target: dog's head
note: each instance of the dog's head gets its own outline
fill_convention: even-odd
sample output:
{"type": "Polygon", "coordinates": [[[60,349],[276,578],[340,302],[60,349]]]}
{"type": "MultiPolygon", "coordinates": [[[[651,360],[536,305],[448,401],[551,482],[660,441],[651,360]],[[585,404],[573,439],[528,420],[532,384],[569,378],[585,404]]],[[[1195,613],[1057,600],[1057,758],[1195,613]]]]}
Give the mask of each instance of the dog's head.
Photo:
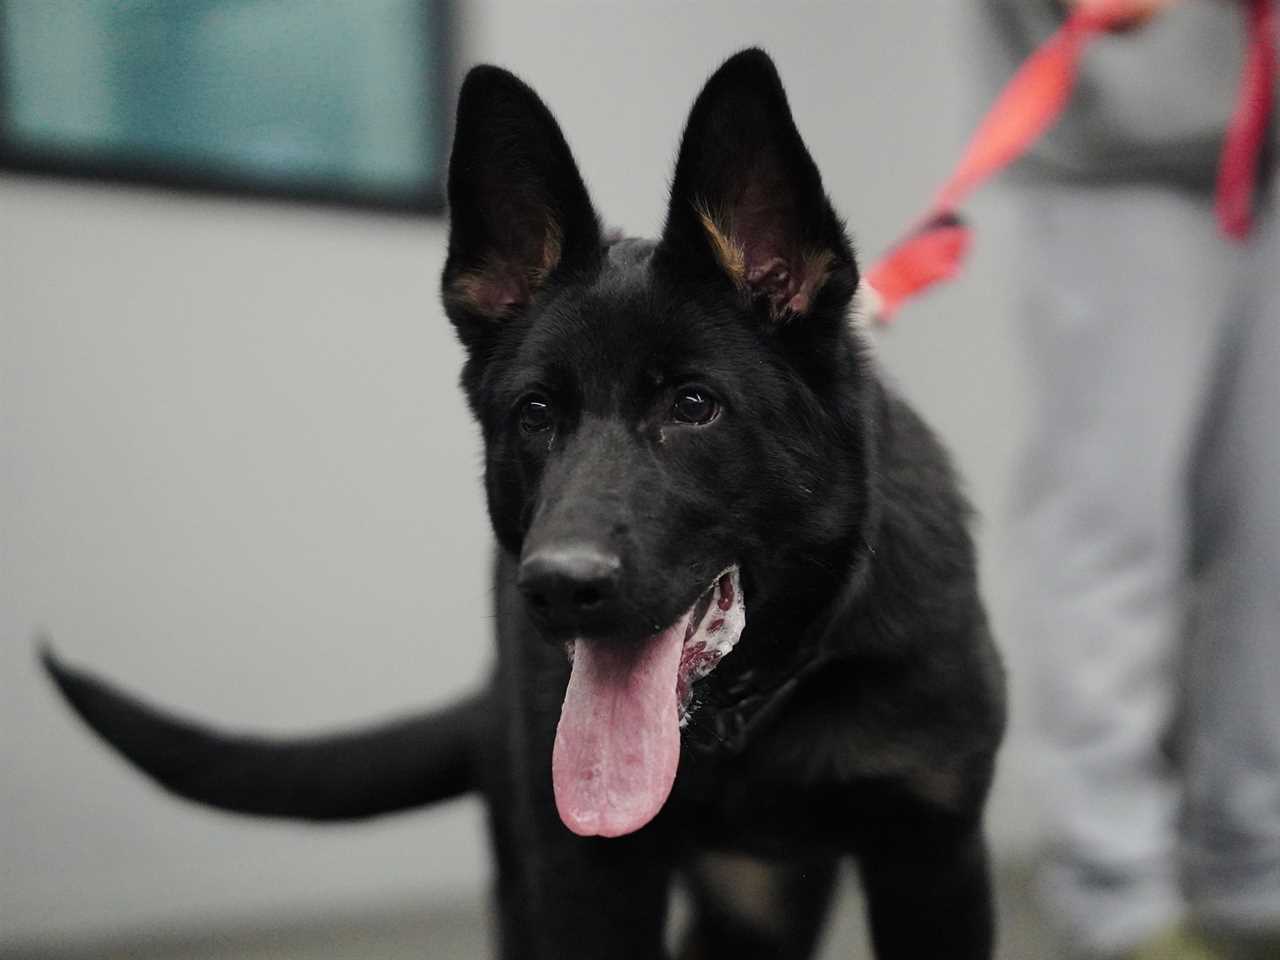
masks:
{"type": "Polygon", "coordinates": [[[796,128],[776,70],[766,54],[752,49],[730,59],[711,77],[692,108],[677,162],[664,230],[659,241],[607,241],[558,123],[532,90],[505,70],[483,66],[470,71],[461,92],[449,180],[451,231],[443,284],[445,306],[468,353],[462,383],[486,442],[486,486],[492,523],[502,547],[519,560],[518,581],[532,617],[547,638],[568,648],[574,662],[554,757],[558,803],[565,823],[578,832],[612,834],[634,831],[658,811],[674,778],[681,722],[693,701],[693,686],[734,646],[750,610],[753,643],[790,642],[803,626],[795,612],[820,601],[848,570],[850,544],[867,508],[862,359],[846,318],[859,279],[853,252],[796,128]],[[772,624],[771,636],[757,641],[756,622],[772,624]]]}

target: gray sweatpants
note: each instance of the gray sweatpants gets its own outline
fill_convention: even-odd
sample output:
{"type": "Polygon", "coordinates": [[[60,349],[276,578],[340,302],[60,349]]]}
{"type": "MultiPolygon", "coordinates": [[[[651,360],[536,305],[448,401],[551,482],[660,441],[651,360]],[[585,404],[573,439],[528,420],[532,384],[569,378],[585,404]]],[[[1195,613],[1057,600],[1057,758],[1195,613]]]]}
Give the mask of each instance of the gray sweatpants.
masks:
{"type": "Polygon", "coordinates": [[[1209,199],[1176,188],[1152,185],[1037,186],[1026,188],[1020,306],[1036,410],[1016,482],[1011,554],[1018,579],[1011,642],[1031,645],[1038,739],[1049,832],[1042,887],[1051,913],[1080,947],[1103,952],[1126,947],[1191,909],[1205,922],[1233,927],[1280,926],[1280,237],[1274,200],[1250,246],[1232,246],[1217,234],[1209,199]]]}

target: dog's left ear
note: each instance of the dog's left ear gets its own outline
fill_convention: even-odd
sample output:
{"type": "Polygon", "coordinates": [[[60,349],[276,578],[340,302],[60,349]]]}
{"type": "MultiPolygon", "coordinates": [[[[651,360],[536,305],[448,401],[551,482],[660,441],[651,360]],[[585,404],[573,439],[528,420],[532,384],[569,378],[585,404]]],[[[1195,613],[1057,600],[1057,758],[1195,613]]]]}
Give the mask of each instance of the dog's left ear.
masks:
{"type": "Polygon", "coordinates": [[[685,130],[673,180],[670,204],[659,252],[664,268],[686,274],[719,274],[747,298],[762,304],[774,322],[806,316],[828,303],[843,311],[858,284],[858,274],[853,252],[840,221],[827,198],[818,171],[795,126],[782,84],[770,57],[756,48],[735,54],[712,75],[695,102],[685,130]]]}
{"type": "Polygon", "coordinates": [[[601,233],[598,220],[574,160],[556,120],[534,91],[507,70],[487,65],[471,69],[460,91],[448,183],[450,230],[448,254],[443,277],[443,302],[465,345],[473,347],[504,322],[522,314],[536,293],[555,277],[590,269],[601,257],[601,233]]]}

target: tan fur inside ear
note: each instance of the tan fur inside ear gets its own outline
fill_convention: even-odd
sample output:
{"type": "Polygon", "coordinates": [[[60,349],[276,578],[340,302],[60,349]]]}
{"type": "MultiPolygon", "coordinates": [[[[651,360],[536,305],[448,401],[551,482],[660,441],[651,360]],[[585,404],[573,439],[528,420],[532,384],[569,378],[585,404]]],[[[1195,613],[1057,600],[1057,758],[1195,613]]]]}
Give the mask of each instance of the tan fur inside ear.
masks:
{"type": "Polygon", "coordinates": [[[530,273],[530,282],[533,289],[539,288],[543,285],[559,263],[562,255],[562,234],[559,224],[552,218],[548,223],[544,234],[541,260],[530,273]]]}
{"type": "Polygon", "coordinates": [[[705,203],[697,202],[694,208],[721,268],[740,290],[769,298],[771,316],[776,321],[794,315],[803,315],[809,311],[817,294],[828,278],[835,260],[834,252],[826,249],[809,249],[791,257],[773,256],[759,263],[750,263],[746,246],[734,232],[733,217],[711,210],[705,203]]]}
{"type": "Polygon", "coordinates": [[[808,312],[818,292],[828,278],[835,255],[829,250],[808,250],[802,256],[798,287],[795,293],[787,304],[786,309],[793,313],[802,314],[808,312]]]}
{"type": "Polygon", "coordinates": [[[507,268],[504,263],[490,259],[479,269],[459,274],[454,280],[449,291],[450,300],[459,308],[485,317],[498,318],[508,313],[519,303],[527,299],[527,290],[520,281],[517,273],[507,268]]]}
{"type": "Polygon", "coordinates": [[[745,250],[732,236],[732,226],[727,217],[714,215],[705,204],[696,203],[695,211],[710,241],[717,260],[721,267],[738,287],[745,289],[747,285],[747,268],[745,250]]]}
{"type": "Polygon", "coordinates": [[[556,221],[548,221],[541,248],[530,262],[522,263],[512,258],[492,256],[485,260],[479,268],[460,273],[451,284],[450,297],[457,305],[470,312],[492,318],[502,318],[527,303],[534,292],[541,288],[559,263],[562,253],[562,234],[556,221]]]}

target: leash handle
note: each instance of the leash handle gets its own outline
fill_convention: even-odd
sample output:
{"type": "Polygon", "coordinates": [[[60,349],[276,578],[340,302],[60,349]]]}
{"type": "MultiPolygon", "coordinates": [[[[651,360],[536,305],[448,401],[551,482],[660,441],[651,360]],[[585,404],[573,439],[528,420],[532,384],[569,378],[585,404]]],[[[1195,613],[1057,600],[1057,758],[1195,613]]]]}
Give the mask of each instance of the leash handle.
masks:
{"type": "MultiPolygon", "coordinates": [[[[1028,57],[1006,85],[973,134],[954,172],[942,186],[925,216],[870,269],[865,281],[872,318],[886,326],[903,303],[934,285],[959,273],[972,243],[971,230],[955,211],[973,190],[1022,156],[1056,122],[1068,103],[1078,76],[1080,59],[1089,42],[1104,33],[1135,23],[1140,5],[1132,0],[1110,0],[1074,10],[1057,30],[1028,57]]],[[[1276,70],[1275,29],[1275,0],[1246,0],[1249,47],[1236,108],[1224,143],[1217,186],[1217,215],[1224,234],[1243,239],[1251,228],[1253,203],[1266,133],[1274,99],[1273,78],[1276,70]]]]}
{"type": "Polygon", "coordinates": [[[1273,112],[1275,93],[1277,20],[1274,0],[1249,0],[1246,15],[1248,46],[1238,97],[1223,146],[1216,185],[1215,212],[1223,233],[1234,241],[1245,241],[1252,229],[1255,199],[1268,124],[1273,112]]]}

